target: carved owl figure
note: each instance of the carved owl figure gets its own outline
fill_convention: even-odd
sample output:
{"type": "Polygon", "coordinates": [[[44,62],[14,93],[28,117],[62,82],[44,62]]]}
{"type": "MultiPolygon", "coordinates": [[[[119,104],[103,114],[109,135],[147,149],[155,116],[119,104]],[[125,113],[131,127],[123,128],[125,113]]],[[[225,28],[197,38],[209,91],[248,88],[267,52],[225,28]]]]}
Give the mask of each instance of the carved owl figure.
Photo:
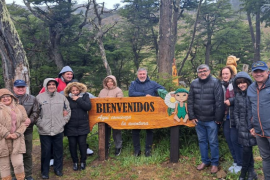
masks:
{"type": "Polygon", "coordinates": [[[227,57],[227,60],[226,65],[231,67],[234,72],[234,74],[237,74],[237,68],[236,70],[237,65],[237,61],[241,58],[236,58],[236,56],[231,55],[227,57]]]}

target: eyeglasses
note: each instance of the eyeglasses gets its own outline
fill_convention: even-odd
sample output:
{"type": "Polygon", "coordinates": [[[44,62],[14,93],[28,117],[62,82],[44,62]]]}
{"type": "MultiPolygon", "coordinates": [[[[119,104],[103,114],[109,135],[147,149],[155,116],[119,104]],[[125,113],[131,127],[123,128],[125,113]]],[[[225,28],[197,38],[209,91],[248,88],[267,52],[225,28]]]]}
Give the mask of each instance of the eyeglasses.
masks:
{"type": "Polygon", "coordinates": [[[257,63],[253,63],[252,67],[256,67],[265,66],[265,64],[261,62],[255,62],[257,63]]]}
{"type": "Polygon", "coordinates": [[[0,97],[2,99],[6,98],[10,98],[12,96],[10,95],[4,95],[0,97]]]}
{"type": "Polygon", "coordinates": [[[205,70],[201,71],[196,72],[199,74],[208,72],[208,70],[205,70]]]}

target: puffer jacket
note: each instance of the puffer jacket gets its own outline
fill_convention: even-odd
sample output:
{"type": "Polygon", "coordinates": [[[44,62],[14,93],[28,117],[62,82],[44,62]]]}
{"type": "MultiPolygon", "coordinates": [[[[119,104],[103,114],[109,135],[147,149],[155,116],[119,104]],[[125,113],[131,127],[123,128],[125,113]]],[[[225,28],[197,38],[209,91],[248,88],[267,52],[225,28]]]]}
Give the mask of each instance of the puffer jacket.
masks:
{"type": "Polygon", "coordinates": [[[36,122],[39,115],[39,108],[38,103],[35,97],[31,95],[27,94],[21,95],[23,96],[14,94],[17,99],[18,97],[19,102],[25,109],[29,118],[30,118],[31,122],[31,123],[27,128],[24,134],[27,135],[32,133],[33,131],[33,126],[36,122]]]}
{"type": "Polygon", "coordinates": [[[188,100],[187,106],[188,104],[188,112],[189,118],[190,120],[195,119],[197,119],[201,121],[217,121],[221,122],[223,120],[224,112],[224,97],[221,84],[220,81],[210,75],[206,78],[207,79],[202,80],[198,78],[191,82],[189,93],[188,100]]]}
{"type": "Polygon", "coordinates": [[[234,117],[236,125],[236,127],[238,130],[238,143],[244,146],[254,146],[258,143],[256,143],[256,138],[253,136],[251,134],[248,127],[250,123],[250,121],[248,118],[248,108],[247,103],[248,105],[247,91],[241,91],[237,86],[235,82],[236,80],[240,78],[244,78],[248,80],[250,83],[251,85],[252,81],[252,80],[249,75],[245,72],[239,72],[236,76],[233,83],[234,87],[234,88],[236,91],[235,101],[234,106],[234,117]]]}
{"type": "Polygon", "coordinates": [[[25,110],[24,107],[19,104],[18,105],[18,101],[15,97],[9,90],[5,89],[1,89],[0,92],[0,97],[4,94],[9,94],[14,97],[14,103],[15,107],[14,108],[16,112],[16,120],[17,118],[16,126],[16,130],[15,132],[18,137],[18,138],[13,140],[9,139],[4,139],[10,134],[12,121],[10,113],[7,106],[6,106],[2,103],[0,103],[0,157],[5,157],[10,155],[10,153],[9,149],[11,148],[10,144],[12,143],[13,148],[11,153],[14,154],[21,154],[26,152],[25,145],[24,137],[24,133],[26,129],[26,127],[24,123],[27,118],[28,118],[25,110]]]}
{"type": "Polygon", "coordinates": [[[158,82],[152,81],[150,80],[148,76],[144,82],[141,82],[138,78],[134,81],[132,81],[130,86],[129,89],[129,96],[131,97],[135,97],[146,96],[148,94],[152,96],[158,96],[158,92],[157,94],[158,89],[165,89],[165,88],[157,83],[158,82]]]}
{"type": "MultiPolygon", "coordinates": [[[[225,114],[224,118],[222,118],[226,121],[227,120],[227,116],[229,114],[230,127],[235,127],[236,125],[234,118],[234,105],[235,97],[232,97],[228,98],[228,99],[230,103],[230,107],[229,105],[227,113],[228,113],[228,114],[225,114]]],[[[234,79],[230,79],[229,84],[227,88],[224,86],[224,82],[222,80],[221,82],[224,95],[224,100],[226,100],[226,94],[227,90],[232,91],[234,91],[234,89],[230,89],[228,88],[233,87],[233,83],[234,79]]],[[[226,109],[226,105],[224,105],[225,107],[226,109]]]]}
{"type": "Polygon", "coordinates": [[[47,88],[47,85],[49,81],[53,81],[58,82],[54,79],[52,78],[48,78],[44,80],[43,86],[45,87],[46,91],[43,93],[39,94],[36,98],[39,104],[40,110],[40,114],[36,124],[38,128],[38,131],[40,135],[45,135],[54,136],[58,134],[63,132],[65,124],[69,121],[71,114],[69,103],[65,96],[57,92],[50,93],[47,88]],[[63,116],[63,110],[65,110],[69,113],[65,116],[63,116]]]}
{"type": "Polygon", "coordinates": [[[65,125],[64,130],[64,135],[67,136],[76,136],[88,134],[90,131],[89,125],[88,112],[91,108],[91,104],[89,96],[86,92],[87,88],[84,84],[75,82],[73,83],[68,84],[64,91],[64,93],[68,100],[70,105],[71,111],[71,117],[68,123],[65,125]],[[79,97],[75,102],[69,95],[70,91],[73,86],[77,87],[80,91],[79,97]]]}
{"type": "Polygon", "coordinates": [[[259,90],[256,82],[253,82],[248,88],[247,95],[249,100],[248,105],[248,117],[250,121],[251,119],[251,124],[249,127],[250,130],[253,126],[254,127],[255,133],[260,136],[270,138],[270,112],[269,114],[270,106],[270,81],[269,76],[267,80],[265,83],[260,90],[259,90]]]}
{"type": "Polygon", "coordinates": [[[98,96],[98,97],[102,98],[100,97],[122,97],[124,96],[122,90],[118,87],[117,86],[117,82],[115,76],[111,75],[107,76],[103,81],[103,88],[100,92],[98,96]],[[114,81],[115,85],[113,88],[109,89],[106,84],[106,80],[107,78],[111,78],[114,81]]]}

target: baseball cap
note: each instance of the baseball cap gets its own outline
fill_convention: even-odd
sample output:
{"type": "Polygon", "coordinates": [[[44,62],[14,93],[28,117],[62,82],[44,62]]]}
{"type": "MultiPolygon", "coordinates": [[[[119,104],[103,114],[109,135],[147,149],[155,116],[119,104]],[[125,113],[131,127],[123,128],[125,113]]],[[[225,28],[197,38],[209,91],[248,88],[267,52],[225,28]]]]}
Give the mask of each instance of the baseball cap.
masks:
{"type": "Polygon", "coordinates": [[[263,61],[256,61],[258,62],[254,62],[252,65],[252,72],[256,70],[262,70],[263,71],[268,70],[268,68],[267,64],[263,61]]]}
{"type": "Polygon", "coordinates": [[[14,83],[14,87],[25,86],[27,86],[26,82],[23,80],[16,80],[14,83]]]}

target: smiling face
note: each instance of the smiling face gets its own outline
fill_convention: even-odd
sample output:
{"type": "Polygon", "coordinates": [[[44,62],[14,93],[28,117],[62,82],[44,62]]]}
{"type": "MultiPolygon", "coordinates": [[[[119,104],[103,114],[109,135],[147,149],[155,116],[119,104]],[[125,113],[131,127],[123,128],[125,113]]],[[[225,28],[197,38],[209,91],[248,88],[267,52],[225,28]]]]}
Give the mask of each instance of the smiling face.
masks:
{"type": "Polygon", "coordinates": [[[50,93],[52,93],[56,91],[57,90],[56,83],[53,81],[49,81],[47,85],[47,88],[50,93]]]}
{"type": "Polygon", "coordinates": [[[113,79],[109,78],[107,78],[106,81],[106,86],[109,88],[107,89],[112,89],[115,85],[113,79]]]}
{"type": "Polygon", "coordinates": [[[264,83],[267,79],[269,75],[268,72],[269,71],[265,71],[258,69],[252,72],[252,76],[253,76],[255,81],[259,84],[260,84],[264,83]]]}
{"type": "Polygon", "coordinates": [[[246,82],[242,82],[237,85],[238,87],[241,91],[245,91],[248,87],[248,84],[246,82]]]}
{"type": "Polygon", "coordinates": [[[188,96],[188,94],[184,92],[180,92],[182,93],[176,93],[175,95],[175,99],[180,102],[183,102],[187,100],[188,96]]]}
{"type": "Polygon", "coordinates": [[[147,71],[143,70],[142,71],[138,71],[137,76],[140,82],[144,82],[146,80],[147,76],[147,71]]]}
{"type": "Polygon", "coordinates": [[[205,68],[201,69],[199,69],[197,73],[199,78],[200,79],[204,80],[205,79],[209,76],[210,72],[211,71],[205,68]]]}
{"type": "Polygon", "coordinates": [[[7,94],[3,95],[0,97],[0,102],[1,102],[7,106],[9,106],[12,102],[13,99],[11,95],[7,94]]]}
{"type": "Polygon", "coordinates": [[[231,78],[231,73],[229,69],[227,68],[226,68],[222,70],[222,80],[226,82],[228,82],[231,78]]]}
{"type": "Polygon", "coordinates": [[[73,95],[77,95],[80,94],[80,90],[75,86],[73,86],[70,91],[73,95]]]}
{"type": "Polygon", "coordinates": [[[13,90],[16,95],[24,95],[26,92],[26,87],[24,86],[19,86],[15,87],[14,85],[13,90]]]}
{"type": "Polygon", "coordinates": [[[73,77],[73,73],[71,72],[64,72],[66,73],[62,74],[63,79],[64,77],[65,82],[70,82],[71,81],[73,77]]]}

